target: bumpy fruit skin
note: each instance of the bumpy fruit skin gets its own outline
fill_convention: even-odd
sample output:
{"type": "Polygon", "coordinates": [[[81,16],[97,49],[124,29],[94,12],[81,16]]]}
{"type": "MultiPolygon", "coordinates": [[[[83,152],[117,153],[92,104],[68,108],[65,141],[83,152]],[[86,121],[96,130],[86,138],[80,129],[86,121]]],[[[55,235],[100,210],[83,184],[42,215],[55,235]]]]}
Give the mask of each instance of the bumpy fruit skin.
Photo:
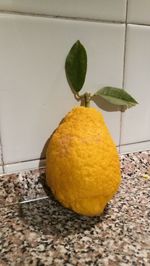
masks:
{"type": "Polygon", "coordinates": [[[46,177],[47,183],[55,197],[64,206],[71,209],[81,215],[94,216],[102,213],[107,203],[113,196],[116,192],[119,186],[121,180],[119,160],[117,150],[106,125],[103,118],[102,114],[93,108],[80,107],[76,107],[70,112],[69,112],[60,124],[51,137],[48,145],[46,163],[46,177]]]}

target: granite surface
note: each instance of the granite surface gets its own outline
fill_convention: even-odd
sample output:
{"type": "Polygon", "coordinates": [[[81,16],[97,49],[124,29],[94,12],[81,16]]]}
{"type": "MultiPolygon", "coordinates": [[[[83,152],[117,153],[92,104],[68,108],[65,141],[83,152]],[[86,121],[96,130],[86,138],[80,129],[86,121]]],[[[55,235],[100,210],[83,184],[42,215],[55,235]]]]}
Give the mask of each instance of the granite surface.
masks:
{"type": "Polygon", "coordinates": [[[122,266],[129,265],[146,266],[150,265],[150,152],[141,152],[139,153],[121,155],[122,182],[119,191],[109,203],[101,216],[92,218],[78,215],[64,208],[54,199],[45,183],[45,173],[44,169],[22,172],[17,174],[1,176],[0,183],[0,266],[15,265],[13,266],[44,265],[64,265],[69,266],[73,265],[82,266],[87,265],[122,266]]]}

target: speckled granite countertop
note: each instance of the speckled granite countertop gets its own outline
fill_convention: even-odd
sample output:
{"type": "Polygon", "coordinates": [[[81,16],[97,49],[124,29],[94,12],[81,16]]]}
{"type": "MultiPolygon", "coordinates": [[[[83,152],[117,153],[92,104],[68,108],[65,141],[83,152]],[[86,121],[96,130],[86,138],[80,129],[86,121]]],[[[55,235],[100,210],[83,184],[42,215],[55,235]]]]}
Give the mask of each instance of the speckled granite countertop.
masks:
{"type": "Polygon", "coordinates": [[[87,265],[122,266],[129,265],[146,266],[150,265],[150,178],[145,178],[146,174],[150,175],[150,152],[142,152],[121,156],[122,182],[119,191],[107,206],[103,215],[99,217],[91,218],[77,215],[61,206],[52,196],[45,185],[45,178],[44,169],[23,172],[16,174],[0,176],[0,266],[21,266],[36,265],[40,266],[45,265],[62,265],[69,266],[73,265],[82,266],[87,265]]]}

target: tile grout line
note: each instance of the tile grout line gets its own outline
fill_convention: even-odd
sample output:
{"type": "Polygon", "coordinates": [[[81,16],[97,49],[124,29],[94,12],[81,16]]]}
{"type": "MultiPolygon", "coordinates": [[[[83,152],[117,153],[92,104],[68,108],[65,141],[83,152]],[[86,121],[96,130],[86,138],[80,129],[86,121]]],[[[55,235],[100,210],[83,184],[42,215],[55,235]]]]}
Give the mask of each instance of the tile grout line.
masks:
{"type": "Polygon", "coordinates": [[[122,20],[117,20],[113,19],[111,20],[96,18],[80,17],[66,16],[56,15],[37,13],[28,12],[14,11],[4,10],[0,10],[0,16],[1,14],[12,15],[19,15],[26,16],[37,17],[46,18],[55,19],[68,20],[88,22],[95,22],[106,23],[123,24],[126,23],[122,20]]]}
{"type": "MultiPolygon", "coordinates": [[[[26,160],[16,161],[4,164],[7,165],[15,164],[22,163],[26,163],[34,161],[44,161],[46,157],[40,158],[41,157],[37,158],[31,159],[26,160]]],[[[41,168],[41,167],[40,166],[40,168],[41,168]]]]}
{"type": "Polygon", "coordinates": [[[133,26],[131,25],[136,26],[149,27],[150,27],[150,22],[149,24],[147,23],[142,23],[138,22],[140,23],[136,22],[127,22],[127,25],[129,25],[133,26]]]}
{"type": "MultiPolygon", "coordinates": [[[[127,27],[128,23],[127,25],[128,9],[128,0],[126,0],[126,12],[125,25],[125,29],[124,44],[124,49],[123,64],[122,80],[122,88],[124,88],[125,82],[125,73],[126,57],[127,41],[127,27]]],[[[123,121],[123,112],[121,109],[120,118],[120,124],[119,139],[119,155],[121,151],[120,147],[121,148],[122,137],[123,121]]]]}
{"type": "MultiPolygon", "coordinates": [[[[19,15],[23,16],[38,17],[45,18],[56,19],[69,20],[78,21],[93,22],[116,24],[122,25],[123,24],[139,26],[145,26],[150,27],[150,23],[135,22],[129,21],[129,22],[125,20],[126,21],[120,20],[114,20],[100,19],[102,18],[97,19],[85,17],[86,18],[80,17],[74,17],[66,16],[56,15],[37,13],[18,11],[0,10],[0,16],[1,14],[12,15],[19,15]]],[[[126,6],[126,10],[128,5],[127,3],[126,6]]],[[[128,4],[128,1],[128,0],[127,1],[128,4]]]]}
{"type": "Polygon", "coordinates": [[[144,140],[146,141],[141,141],[131,142],[126,144],[126,143],[119,145],[121,146],[125,146],[137,144],[150,142],[150,140],[144,140]]]}

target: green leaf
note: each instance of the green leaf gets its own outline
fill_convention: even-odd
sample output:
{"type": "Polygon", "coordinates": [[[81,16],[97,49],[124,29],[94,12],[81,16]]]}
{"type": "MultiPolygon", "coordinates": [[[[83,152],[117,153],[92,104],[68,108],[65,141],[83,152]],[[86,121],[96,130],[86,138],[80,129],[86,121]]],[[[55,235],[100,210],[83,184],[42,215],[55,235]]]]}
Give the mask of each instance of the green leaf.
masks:
{"type": "Polygon", "coordinates": [[[123,89],[111,87],[105,87],[99,90],[93,95],[98,96],[99,96],[103,98],[108,102],[114,105],[123,106],[127,108],[129,108],[136,105],[137,103],[137,101],[129,94],[123,89]]]}
{"type": "Polygon", "coordinates": [[[83,86],[84,83],[87,70],[87,56],[86,51],[82,44],[81,45],[80,41],[77,41],[72,47],[66,59],[65,68],[67,79],[70,86],[75,92],[79,92],[83,86]]]}

